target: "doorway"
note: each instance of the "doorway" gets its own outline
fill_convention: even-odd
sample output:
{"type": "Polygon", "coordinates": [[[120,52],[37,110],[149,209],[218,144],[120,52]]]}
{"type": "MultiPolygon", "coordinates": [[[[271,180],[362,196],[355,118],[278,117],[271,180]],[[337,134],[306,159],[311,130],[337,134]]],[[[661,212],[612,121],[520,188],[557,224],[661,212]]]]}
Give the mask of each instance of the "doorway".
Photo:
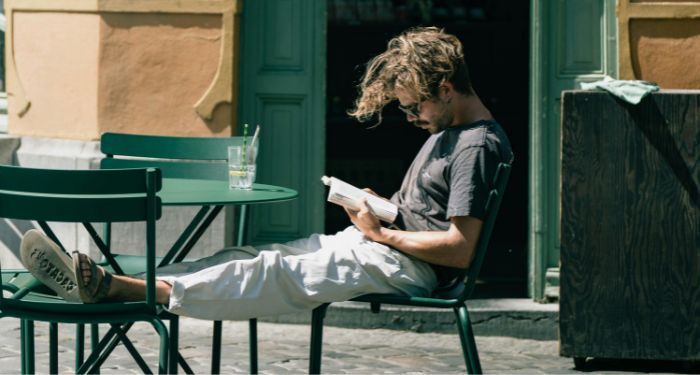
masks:
{"type": "MultiPolygon", "coordinates": [[[[367,60],[384,50],[389,39],[407,28],[418,26],[438,26],[455,35],[462,41],[474,88],[482,100],[509,135],[516,156],[509,184],[475,292],[476,298],[523,298],[527,296],[528,161],[529,7],[529,1],[487,0],[328,0],[327,34],[326,174],[334,176],[360,187],[370,187],[380,195],[389,197],[399,188],[403,176],[428,133],[407,123],[404,116],[393,104],[384,109],[382,124],[374,128],[372,122],[361,124],[345,114],[351,108],[357,92],[356,88],[367,60]]],[[[343,210],[334,204],[327,203],[325,209],[325,233],[333,233],[346,227],[349,222],[343,210]]]]}

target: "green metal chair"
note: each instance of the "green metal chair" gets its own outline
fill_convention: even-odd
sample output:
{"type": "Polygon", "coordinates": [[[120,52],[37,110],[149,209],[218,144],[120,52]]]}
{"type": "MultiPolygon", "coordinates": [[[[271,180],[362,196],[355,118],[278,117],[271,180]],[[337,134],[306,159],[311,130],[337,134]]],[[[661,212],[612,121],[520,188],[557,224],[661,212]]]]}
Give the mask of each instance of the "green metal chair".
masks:
{"type": "MultiPolygon", "coordinates": [[[[465,300],[469,298],[474,288],[475,282],[482,264],[509,176],[511,167],[509,164],[501,163],[498,167],[486,205],[486,214],[476,250],[476,254],[471,266],[465,272],[464,282],[458,282],[452,287],[434,291],[433,296],[429,297],[415,297],[400,295],[370,294],[351,299],[353,301],[369,303],[373,312],[379,313],[381,304],[385,304],[453,309],[455,315],[465,361],[468,373],[475,374],[482,373],[480,362],[465,300]]],[[[312,311],[312,319],[309,372],[313,374],[320,374],[323,339],[323,322],[329,303],[325,303],[312,311]]]]}
{"type": "MultiPolygon", "coordinates": [[[[158,167],[162,172],[164,178],[228,180],[227,147],[243,144],[243,137],[182,137],[143,135],[116,133],[104,133],[101,137],[101,150],[106,156],[101,162],[101,169],[133,167],[158,167]]],[[[223,206],[203,206],[158,265],[182,261],[223,208],[223,206]]],[[[211,374],[218,374],[220,370],[222,322],[216,320],[213,324],[211,374]]],[[[249,323],[250,337],[250,373],[257,373],[257,320],[251,319],[249,323]]],[[[247,205],[241,205],[237,213],[238,221],[237,225],[236,246],[245,245],[245,227],[248,214],[247,205]]],[[[141,261],[136,257],[117,257],[117,263],[121,259],[130,263],[125,266],[131,270],[137,270],[141,261]]],[[[178,354],[178,361],[186,373],[193,373],[187,363],[178,354]]],[[[170,314],[171,323],[177,321],[177,316],[170,314]]],[[[109,239],[109,225],[104,236],[109,239]]]]}
{"type": "MultiPolygon", "coordinates": [[[[69,222],[82,223],[94,242],[102,252],[107,246],[97,233],[92,223],[103,222],[143,222],[146,229],[145,258],[146,300],[133,302],[110,302],[95,304],[70,303],[52,293],[26,272],[2,272],[3,290],[9,290],[12,296],[6,297],[0,294],[0,309],[2,315],[21,319],[22,349],[22,373],[34,373],[34,321],[49,322],[49,338],[50,346],[49,373],[58,372],[57,323],[98,324],[107,324],[111,326],[110,333],[118,337],[144,372],[151,373],[150,369],[129,339],[120,328],[123,323],[142,321],[150,323],[160,336],[160,354],[158,368],[160,373],[167,373],[169,337],[167,330],[158,315],[162,309],[155,301],[155,222],[161,215],[161,202],[156,193],[161,189],[161,174],[157,169],[99,170],[55,170],[0,166],[0,217],[21,220],[35,220],[48,236],[65,249],[47,222],[69,222]]],[[[92,372],[106,360],[111,351],[104,340],[96,346],[88,358],[77,363],[76,373],[92,372]]]]}

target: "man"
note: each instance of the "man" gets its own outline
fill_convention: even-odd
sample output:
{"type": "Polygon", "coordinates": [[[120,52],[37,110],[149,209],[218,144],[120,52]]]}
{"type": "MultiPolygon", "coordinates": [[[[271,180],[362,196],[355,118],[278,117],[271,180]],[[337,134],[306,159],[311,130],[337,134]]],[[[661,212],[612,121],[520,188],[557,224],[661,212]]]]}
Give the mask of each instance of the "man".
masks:
{"type": "MultiPolygon", "coordinates": [[[[454,282],[455,275],[470,265],[481,229],[485,203],[498,163],[513,161],[508,138],[473,90],[460,43],[457,38],[436,28],[418,28],[406,32],[391,40],[386,51],[370,61],[359,88],[360,94],[350,115],[363,122],[376,116],[381,120],[381,111],[388,103],[397,100],[408,121],[431,133],[409,169],[400,189],[391,199],[399,208],[400,215],[391,227],[383,227],[364,202],[359,212],[346,210],[353,225],[334,235],[315,235],[288,243],[227,249],[199,261],[176,264],[160,269],[156,289],[156,300],[174,313],[198,318],[219,320],[240,319],[310,310],[325,302],[343,301],[365,293],[395,293],[413,295],[429,295],[438,285],[454,282]]],[[[86,256],[75,252],[72,260],[45,236],[36,231],[30,231],[24,236],[21,247],[22,260],[29,270],[64,298],[96,303],[101,300],[142,300],[145,295],[145,282],[137,278],[109,274],[86,256]],[[59,285],[37,265],[37,259],[47,260],[78,285],[75,289],[59,285]]]]}

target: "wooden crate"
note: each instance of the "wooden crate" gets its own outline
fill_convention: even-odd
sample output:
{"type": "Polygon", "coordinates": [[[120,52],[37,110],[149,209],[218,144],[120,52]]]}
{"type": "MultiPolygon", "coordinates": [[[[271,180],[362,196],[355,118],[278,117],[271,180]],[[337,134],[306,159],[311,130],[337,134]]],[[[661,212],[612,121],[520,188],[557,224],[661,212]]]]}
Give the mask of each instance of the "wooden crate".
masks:
{"type": "Polygon", "coordinates": [[[561,235],[560,352],[562,356],[579,357],[685,360],[700,360],[700,91],[667,91],[653,94],[637,106],[629,105],[604,92],[569,91],[564,93],[562,106],[561,235]]]}

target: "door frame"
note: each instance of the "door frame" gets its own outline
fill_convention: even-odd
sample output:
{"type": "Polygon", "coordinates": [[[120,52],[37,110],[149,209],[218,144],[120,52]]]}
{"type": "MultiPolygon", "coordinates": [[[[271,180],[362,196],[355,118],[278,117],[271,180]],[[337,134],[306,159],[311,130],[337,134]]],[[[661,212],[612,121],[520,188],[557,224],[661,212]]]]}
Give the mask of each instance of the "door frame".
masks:
{"type": "MultiPolygon", "coordinates": [[[[565,2],[579,0],[531,0],[530,9],[530,48],[529,149],[528,226],[528,296],[538,301],[554,300],[558,298],[559,274],[559,219],[560,183],[559,179],[560,157],[560,133],[547,130],[559,128],[560,119],[552,115],[551,110],[555,102],[559,102],[561,92],[550,92],[550,82],[556,63],[552,58],[556,47],[553,35],[554,30],[553,19],[560,14],[553,14],[552,8],[565,2]]],[[[601,45],[601,65],[605,74],[614,77],[618,75],[617,29],[616,4],[615,0],[603,0],[603,34],[604,41],[601,45]]],[[[582,75],[581,80],[598,80],[600,75],[582,75]]],[[[571,89],[579,88],[572,85],[571,89]]]]}

